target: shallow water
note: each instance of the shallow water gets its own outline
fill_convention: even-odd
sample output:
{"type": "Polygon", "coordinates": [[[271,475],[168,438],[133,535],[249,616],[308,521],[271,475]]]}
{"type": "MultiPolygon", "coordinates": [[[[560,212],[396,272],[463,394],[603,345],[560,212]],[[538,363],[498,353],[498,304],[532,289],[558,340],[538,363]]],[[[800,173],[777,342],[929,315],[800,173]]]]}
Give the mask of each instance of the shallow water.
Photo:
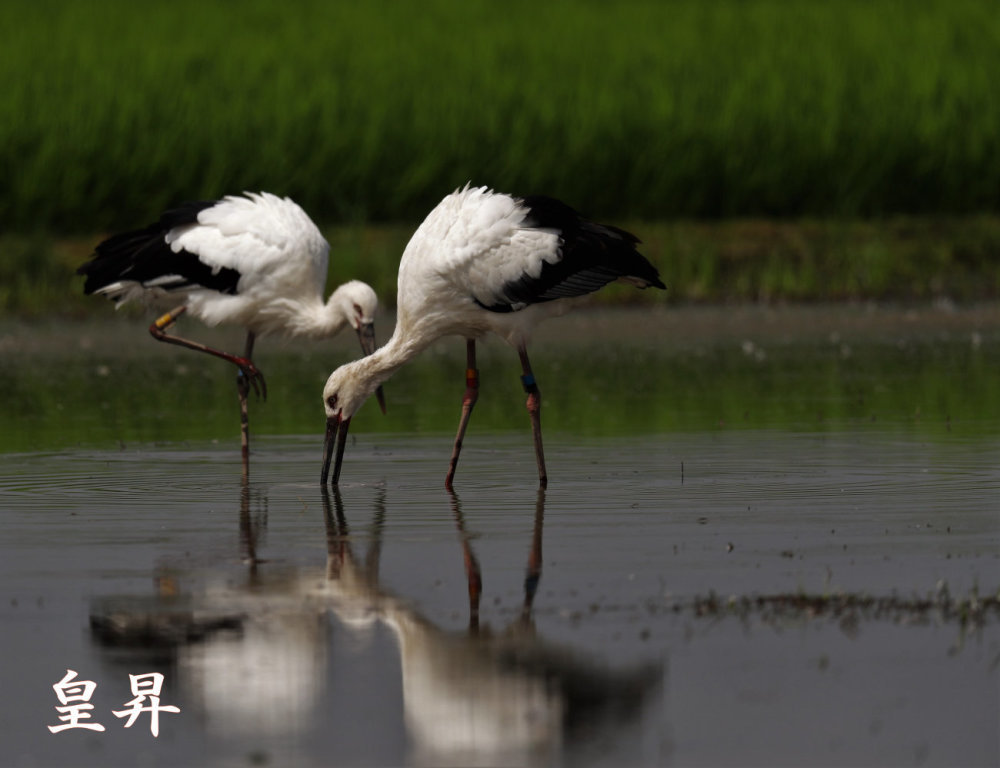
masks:
{"type": "Polygon", "coordinates": [[[995,595],[1000,564],[1000,443],[925,443],[866,433],[826,435],[746,430],[735,434],[550,443],[553,488],[541,497],[530,487],[530,451],[519,436],[494,436],[488,449],[468,449],[455,498],[439,488],[448,440],[402,436],[358,439],[349,456],[352,478],[327,505],[316,483],[317,447],[312,438],[263,440],[255,453],[256,477],[244,494],[231,451],[218,448],[12,455],[3,464],[4,537],[0,559],[5,656],[2,690],[21,692],[5,702],[2,743],[12,764],[128,765],[235,764],[875,764],[984,765],[996,762],[1000,623],[995,606],[964,625],[958,614],[971,595],[995,595]],[[107,731],[47,733],[57,722],[53,689],[68,668],[97,683],[94,716],[107,731]],[[162,715],[158,739],[140,722],[127,731],[111,713],[130,699],[127,674],[164,673],[163,701],[182,712],[162,715]],[[463,540],[481,568],[479,631],[472,632],[463,540]],[[881,606],[795,606],[789,601],[800,595],[893,598],[881,606]],[[530,609],[524,610],[531,557],[542,564],[530,609]]]}
{"type": "MultiPolygon", "coordinates": [[[[931,322],[915,333],[875,325],[867,335],[842,318],[836,356],[847,368],[821,399],[828,418],[815,417],[816,397],[830,373],[782,342],[760,313],[733,330],[691,322],[701,335],[657,352],[704,383],[728,360],[731,388],[702,390],[705,399],[725,393],[725,421],[710,406],[687,418],[683,428],[588,432],[557,416],[546,443],[551,489],[539,496],[528,430],[497,431],[488,411],[470,427],[453,497],[441,488],[452,438],[445,432],[353,430],[339,495],[323,494],[318,486],[321,434],[255,436],[250,485],[241,487],[236,441],[200,439],[183,419],[167,420],[179,439],[163,443],[99,438],[0,455],[0,621],[4,653],[0,665],[0,763],[15,765],[996,765],[1000,759],[1000,432],[995,411],[996,339],[975,321],[942,340],[931,322]],[[92,719],[107,730],[48,732],[60,722],[54,689],[69,668],[94,683],[92,719]],[[161,703],[181,710],[161,714],[157,738],[145,712],[130,729],[114,713],[130,702],[129,674],[163,673],[161,703]],[[962,363],[946,377],[930,378],[928,359],[962,363]],[[879,368],[904,337],[916,351],[879,368]],[[894,397],[871,400],[880,387],[898,391],[906,381],[924,383],[894,397]],[[972,332],[982,334],[969,364],[972,332]]],[[[800,341],[815,348],[831,342],[829,324],[799,315],[800,341]]],[[[396,407],[431,409],[433,397],[396,385],[396,407]]],[[[84,407],[70,397],[63,418],[71,422],[84,407]]],[[[548,348],[554,371],[572,365],[548,348]]],[[[275,394],[258,412],[282,405],[275,394]]]]}
{"type": "MultiPolygon", "coordinates": [[[[992,437],[1000,424],[1000,308],[943,309],[848,307],[585,311],[544,324],[531,346],[533,368],[542,391],[545,434],[561,432],[573,437],[621,437],[752,428],[815,431],[871,428],[933,437],[950,434],[992,437]]],[[[237,439],[238,417],[231,365],[149,339],[146,319],[113,318],[77,324],[0,325],[0,452],[49,450],[70,447],[111,449],[145,444],[237,439]]],[[[266,338],[258,342],[256,360],[268,378],[268,401],[250,400],[250,423],[254,435],[323,434],[321,390],[332,368],[358,355],[357,340],[344,333],[328,343],[296,343],[266,338]]],[[[388,412],[385,416],[370,402],[352,420],[353,433],[408,433],[453,435],[464,385],[465,346],[461,339],[447,338],[436,343],[387,381],[388,412]]],[[[503,430],[524,434],[526,423],[516,352],[492,337],[478,346],[481,391],[469,437],[503,430]]],[[[241,350],[242,338],[235,329],[206,329],[192,322],[176,330],[224,349],[241,350]]],[[[378,325],[378,339],[386,340],[392,317],[378,325]]]]}

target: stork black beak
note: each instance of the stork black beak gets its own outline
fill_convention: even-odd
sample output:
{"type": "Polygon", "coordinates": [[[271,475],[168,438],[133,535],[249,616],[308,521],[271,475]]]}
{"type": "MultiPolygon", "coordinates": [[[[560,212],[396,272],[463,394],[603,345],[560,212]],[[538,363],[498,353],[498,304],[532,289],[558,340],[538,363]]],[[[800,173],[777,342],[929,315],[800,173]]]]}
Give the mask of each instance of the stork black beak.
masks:
{"type": "Polygon", "coordinates": [[[374,327],[374,323],[370,322],[368,323],[359,323],[357,330],[358,337],[363,351],[366,356],[371,354],[376,350],[376,345],[374,327]]]}
{"type": "Polygon", "coordinates": [[[321,485],[325,486],[329,475],[330,464],[335,454],[334,470],[331,485],[335,487],[338,485],[349,426],[351,418],[343,419],[338,415],[327,419],[327,423],[325,439],[323,464],[321,474],[321,485]]]}
{"type": "MultiPolygon", "coordinates": [[[[358,335],[362,350],[366,356],[370,355],[376,350],[376,344],[374,328],[374,323],[361,323],[357,330],[358,335]]],[[[380,384],[375,392],[375,395],[381,411],[385,416],[386,412],[386,403],[383,388],[380,384]]]]}

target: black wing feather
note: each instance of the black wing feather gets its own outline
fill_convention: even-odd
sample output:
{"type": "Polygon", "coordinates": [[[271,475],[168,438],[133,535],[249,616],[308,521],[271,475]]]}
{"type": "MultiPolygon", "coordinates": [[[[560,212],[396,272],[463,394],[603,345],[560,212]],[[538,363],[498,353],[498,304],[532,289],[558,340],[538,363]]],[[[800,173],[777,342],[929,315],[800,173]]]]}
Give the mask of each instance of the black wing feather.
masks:
{"type": "Polygon", "coordinates": [[[535,195],[521,198],[520,203],[529,210],[522,226],[556,231],[559,235],[561,258],[553,263],[545,262],[538,277],[525,275],[504,285],[501,291],[506,300],[484,308],[497,312],[510,312],[529,304],[584,295],[595,291],[619,278],[632,278],[648,286],[665,288],[654,266],[634,248],[640,241],[635,235],[614,226],[598,224],[585,219],[574,209],[558,200],[545,196],[535,195]]]}
{"type": "Polygon", "coordinates": [[[175,252],[165,241],[166,234],[175,227],[197,223],[199,212],[216,205],[218,201],[195,201],[182,204],[163,213],[158,221],[143,228],[114,235],[97,245],[92,259],[78,268],[77,274],[85,275],[84,294],[91,294],[111,284],[124,280],[137,282],[143,285],[168,275],[176,275],[180,279],[160,287],[176,290],[197,286],[235,295],[240,272],[229,267],[216,270],[185,249],[175,252]]]}

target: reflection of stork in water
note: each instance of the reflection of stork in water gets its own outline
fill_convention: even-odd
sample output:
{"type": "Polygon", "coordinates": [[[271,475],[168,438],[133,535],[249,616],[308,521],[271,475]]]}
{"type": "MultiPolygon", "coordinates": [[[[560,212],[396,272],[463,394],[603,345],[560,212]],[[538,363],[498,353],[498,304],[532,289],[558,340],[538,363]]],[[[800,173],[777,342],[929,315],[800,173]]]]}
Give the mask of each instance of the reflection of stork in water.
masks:
{"type": "MultiPolygon", "coordinates": [[[[417,763],[442,764],[549,764],[553,756],[591,735],[618,734],[621,726],[636,721],[661,673],[657,665],[612,669],[537,636],[532,621],[532,603],[540,574],[544,493],[538,494],[522,610],[509,628],[495,633],[480,625],[478,608],[482,585],[480,566],[469,541],[459,499],[452,495],[451,506],[463,555],[469,590],[469,630],[451,633],[434,625],[407,601],[382,588],[378,579],[386,508],[384,490],[377,494],[365,560],[357,560],[339,493],[322,495],[328,549],[325,569],[291,567],[259,558],[261,512],[252,510],[255,498],[242,488],[240,499],[240,556],[248,569],[243,580],[216,564],[207,583],[196,592],[97,600],[90,612],[94,638],[106,646],[129,646],[173,663],[177,690],[183,694],[182,709],[190,714],[200,709],[209,732],[248,745],[289,745],[288,736],[329,729],[320,704],[331,696],[352,699],[351,691],[326,690],[344,678],[336,672],[332,642],[342,631],[367,634],[377,622],[390,629],[400,649],[404,720],[417,763]],[[333,629],[325,617],[331,612],[339,622],[333,629]]],[[[281,755],[287,764],[301,755],[281,755]]],[[[377,738],[379,723],[370,723],[377,738]]]]}
{"type": "Polygon", "coordinates": [[[184,692],[186,714],[202,713],[212,733],[225,738],[279,739],[314,728],[317,703],[323,695],[328,658],[329,629],[322,607],[303,599],[304,584],[312,584],[316,571],[270,564],[259,556],[269,507],[266,493],[242,484],[240,488],[238,524],[238,553],[245,570],[234,569],[232,559],[214,560],[208,579],[193,591],[183,589],[179,569],[168,565],[156,574],[158,594],[151,598],[114,596],[93,601],[90,620],[94,638],[106,647],[131,649],[160,661],[169,660],[176,687],[184,692]]]}
{"type": "Polygon", "coordinates": [[[535,634],[531,613],[533,600],[540,577],[544,491],[537,495],[534,527],[521,614],[508,629],[495,634],[479,625],[479,606],[482,584],[480,565],[470,545],[458,496],[451,495],[451,504],[462,547],[469,592],[469,630],[464,633],[449,633],[433,625],[403,600],[380,588],[377,567],[381,542],[381,526],[377,524],[364,566],[354,561],[340,494],[335,489],[332,510],[326,493],[329,563],[327,587],[333,612],[357,619],[358,614],[374,615],[392,629],[400,645],[405,719],[418,762],[432,764],[546,764],[563,749],[566,734],[577,737],[635,717],[661,674],[658,666],[644,665],[628,670],[611,670],[582,658],[574,650],[544,641],[535,634]]]}
{"type": "MultiPolygon", "coordinates": [[[[453,514],[460,537],[469,590],[469,624],[470,634],[475,634],[479,627],[479,604],[482,588],[482,577],[478,560],[472,550],[466,530],[459,498],[454,492],[449,492],[453,514]]],[[[542,528],[543,524],[545,491],[539,488],[537,496],[532,542],[524,585],[524,599],[520,621],[527,625],[531,623],[531,610],[541,573],[542,528]]]]}
{"type": "Polygon", "coordinates": [[[241,484],[239,530],[240,549],[243,562],[249,566],[251,576],[256,575],[258,564],[262,562],[257,555],[258,544],[267,525],[267,499],[266,495],[259,498],[261,511],[256,515],[251,515],[251,494],[249,484],[245,482],[241,484]]]}

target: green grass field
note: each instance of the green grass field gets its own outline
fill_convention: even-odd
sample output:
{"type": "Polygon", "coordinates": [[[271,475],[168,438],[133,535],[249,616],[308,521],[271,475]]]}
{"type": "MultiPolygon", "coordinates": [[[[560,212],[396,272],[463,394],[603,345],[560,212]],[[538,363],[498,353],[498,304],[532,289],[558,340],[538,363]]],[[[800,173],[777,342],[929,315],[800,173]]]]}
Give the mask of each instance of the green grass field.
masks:
{"type": "Polygon", "coordinates": [[[7,233],[92,233],[136,225],[177,201],[259,188],[291,195],[323,223],[416,222],[441,196],[470,179],[513,192],[545,191],[603,218],[655,221],[720,216],[837,216],[982,212],[1000,209],[1000,12],[987,0],[841,0],[835,3],[782,0],[660,0],[514,2],[265,2],[13,0],[0,5],[0,173],[0,218],[7,233]]]}
{"type": "MultiPolygon", "coordinates": [[[[642,251],[657,266],[668,288],[666,292],[611,285],[592,297],[599,303],[672,304],[753,301],[836,301],[841,300],[982,302],[1000,299],[1000,215],[958,217],[904,217],[879,221],[810,219],[787,221],[740,219],[711,222],[620,222],[643,239],[642,251]]],[[[83,278],[74,274],[77,267],[89,258],[100,235],[58,239],[48,235],[0,235],[0,316],[102,316],[111,311],[108,301],[82,295],[83,278]]],[[[395,306],[397,263],[413,228],[406,225],[359,226],[343,225],[323,228],[332,250],[327,292],[351,276],[373,285],[384,306],[395,306]]],[[[141,307],[123,310],[142,314],[141,307]]]]}

